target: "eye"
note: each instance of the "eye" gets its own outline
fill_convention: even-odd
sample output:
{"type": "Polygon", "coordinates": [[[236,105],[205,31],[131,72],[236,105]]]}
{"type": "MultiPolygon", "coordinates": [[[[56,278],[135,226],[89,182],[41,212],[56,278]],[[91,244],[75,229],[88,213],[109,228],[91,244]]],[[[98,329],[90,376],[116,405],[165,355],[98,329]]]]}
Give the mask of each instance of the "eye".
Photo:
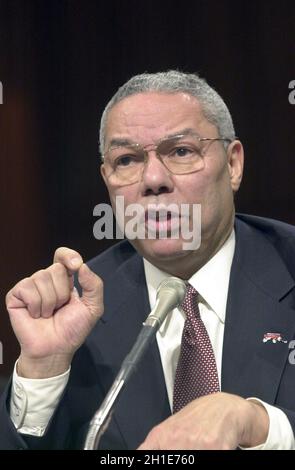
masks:
{"type": "Polygon", "coordinates": [[[177,146],[173,146],[169,151],[167,154],[171,159],[175,158],[176,159],[182,159],[189,158],[194,156],[198,153],[196,148],[187,144],[178,144],[177,146]]]}
{"type": "Polygon", "coordinates": [[[134,156],[130,155],[124,155],[119,157],[118,157],[115,162],[115,166],[117,167],[120,166],[124,167],[129,166],[132,162],[133,159],[134,161],[134,156]]]}
{"type": "Polygon", "coordinates": [[[181,146],[183,147],[176,147],[172,153],[173,154],[178,157],[184,157],[192,154],[193,152],[193,150],[187,147],[181,146]]]}
{"type": "Polygon", "coordinates": [[[137,165],[141,163],[143,160],[141,155],[136,153],[127,153],[116,156],[114,159],[114,166],[115,170],[116,168],[120,169],[132,167],[137,165]]]}

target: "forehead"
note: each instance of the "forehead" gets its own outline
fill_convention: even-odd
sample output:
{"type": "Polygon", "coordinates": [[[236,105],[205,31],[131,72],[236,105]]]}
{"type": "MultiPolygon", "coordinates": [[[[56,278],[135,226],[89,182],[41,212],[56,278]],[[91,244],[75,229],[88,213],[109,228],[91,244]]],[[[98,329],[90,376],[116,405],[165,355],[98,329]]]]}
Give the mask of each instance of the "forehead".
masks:
{"type": "Polygon", "coordinates": [[[109,113],[106,125],[106,142],[117,137],[125,137],[143,143],[149,143],[185,128],[192,128],[201,133],[215,128],[215,126],[208,122],[204,115],[200,104],[196,98],[186,93],[164,93],[148,92],[133,95],[123,99],[112,108],[109,113]]]}

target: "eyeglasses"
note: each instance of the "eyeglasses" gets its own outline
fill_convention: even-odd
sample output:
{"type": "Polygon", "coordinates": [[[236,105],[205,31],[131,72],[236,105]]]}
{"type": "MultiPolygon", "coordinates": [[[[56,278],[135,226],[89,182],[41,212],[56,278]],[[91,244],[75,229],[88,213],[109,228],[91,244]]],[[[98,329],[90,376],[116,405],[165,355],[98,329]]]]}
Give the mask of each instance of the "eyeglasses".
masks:
{"type": "Polygon", "coordinates": [[[217,141],[232,142],[231,139],[223,137],[213,138],[201,137],[194,133],[183,134],[175,135],[171,137],[162,139],[155,144],[157,145],[150,144],[143,147],[140,144],[123,141],[110,147],[102,157],[105,165],[106,176],[111,184],[126,185],[132,184],[140,180],[150,151],[155,151],[158,158],[168,171],[178,175],[187,174],[199,171],[204,168],[204,156],[208,148],[210,143],[217,141]]]}

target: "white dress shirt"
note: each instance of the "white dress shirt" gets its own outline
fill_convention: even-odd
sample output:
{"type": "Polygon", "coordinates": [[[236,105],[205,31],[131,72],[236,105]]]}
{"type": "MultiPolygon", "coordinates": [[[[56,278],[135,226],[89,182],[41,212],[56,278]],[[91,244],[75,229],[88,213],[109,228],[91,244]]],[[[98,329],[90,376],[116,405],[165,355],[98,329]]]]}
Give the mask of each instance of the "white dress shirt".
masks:
{"type": "MultiPolygon", "coordinates": [[[[199,293],[198,303],[201,317],[205,325],[211,341],[216,360],[219,382],[221,378],[221,368],[224,328],[230,272],[235,248],[235,236],[234,231],[218,252],[197,272],[188,281],[199,293]]],[[[70,370],[59,376],[46,379],[26,379],[19,376],[14,368],[10,413],[11,418],[18,432],[38,436],[42,436],[66,386],[70,370]]],[[[175,373],[180,351],[181,339],[185,318],[184,312],[180,309],[174,309],[166,318],[157,334],[157,338],[164,374],[169,402],[172,410],[173,396],[173,388],[175,373]]],[[[263,450],[278,449],[295,449],[295,441],[292,428],[286,415],[281,410],[258,399],[250,397],[262,404],[268,413],[270,421],[269,433],[266,442],[262,445],[250,448],[263,450]]],[[[169,276],[144,259],[144,266],[150,303],[151,307],[155,304],[157,288],[161,281],[169,276]]]]}

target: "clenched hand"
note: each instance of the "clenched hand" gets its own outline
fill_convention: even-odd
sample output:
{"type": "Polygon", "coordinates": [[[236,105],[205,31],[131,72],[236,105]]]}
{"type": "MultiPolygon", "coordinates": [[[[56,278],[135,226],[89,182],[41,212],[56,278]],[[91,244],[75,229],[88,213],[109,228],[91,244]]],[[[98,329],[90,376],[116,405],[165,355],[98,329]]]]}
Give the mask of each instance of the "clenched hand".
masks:
{"type": "Polygon", "coordinates": [[[12,325],[21,347],[21,353],[18,363],[18,373],[24,377],[35,378],[44,378],[60,374],[67,370],[70,364],[74,353],[83,342],[103,312],[103,288],[101,279],[90,270],[84,263],[79,253],[67,248],[59,248],[55,253],[54,262],[51,266],[32,275],[16,284],[6,297],[6,303],[12,325]],[[82,289],[81,298],[73,287],[73,275],[76,271],[78,275],[78,279],[82,289]]]}

